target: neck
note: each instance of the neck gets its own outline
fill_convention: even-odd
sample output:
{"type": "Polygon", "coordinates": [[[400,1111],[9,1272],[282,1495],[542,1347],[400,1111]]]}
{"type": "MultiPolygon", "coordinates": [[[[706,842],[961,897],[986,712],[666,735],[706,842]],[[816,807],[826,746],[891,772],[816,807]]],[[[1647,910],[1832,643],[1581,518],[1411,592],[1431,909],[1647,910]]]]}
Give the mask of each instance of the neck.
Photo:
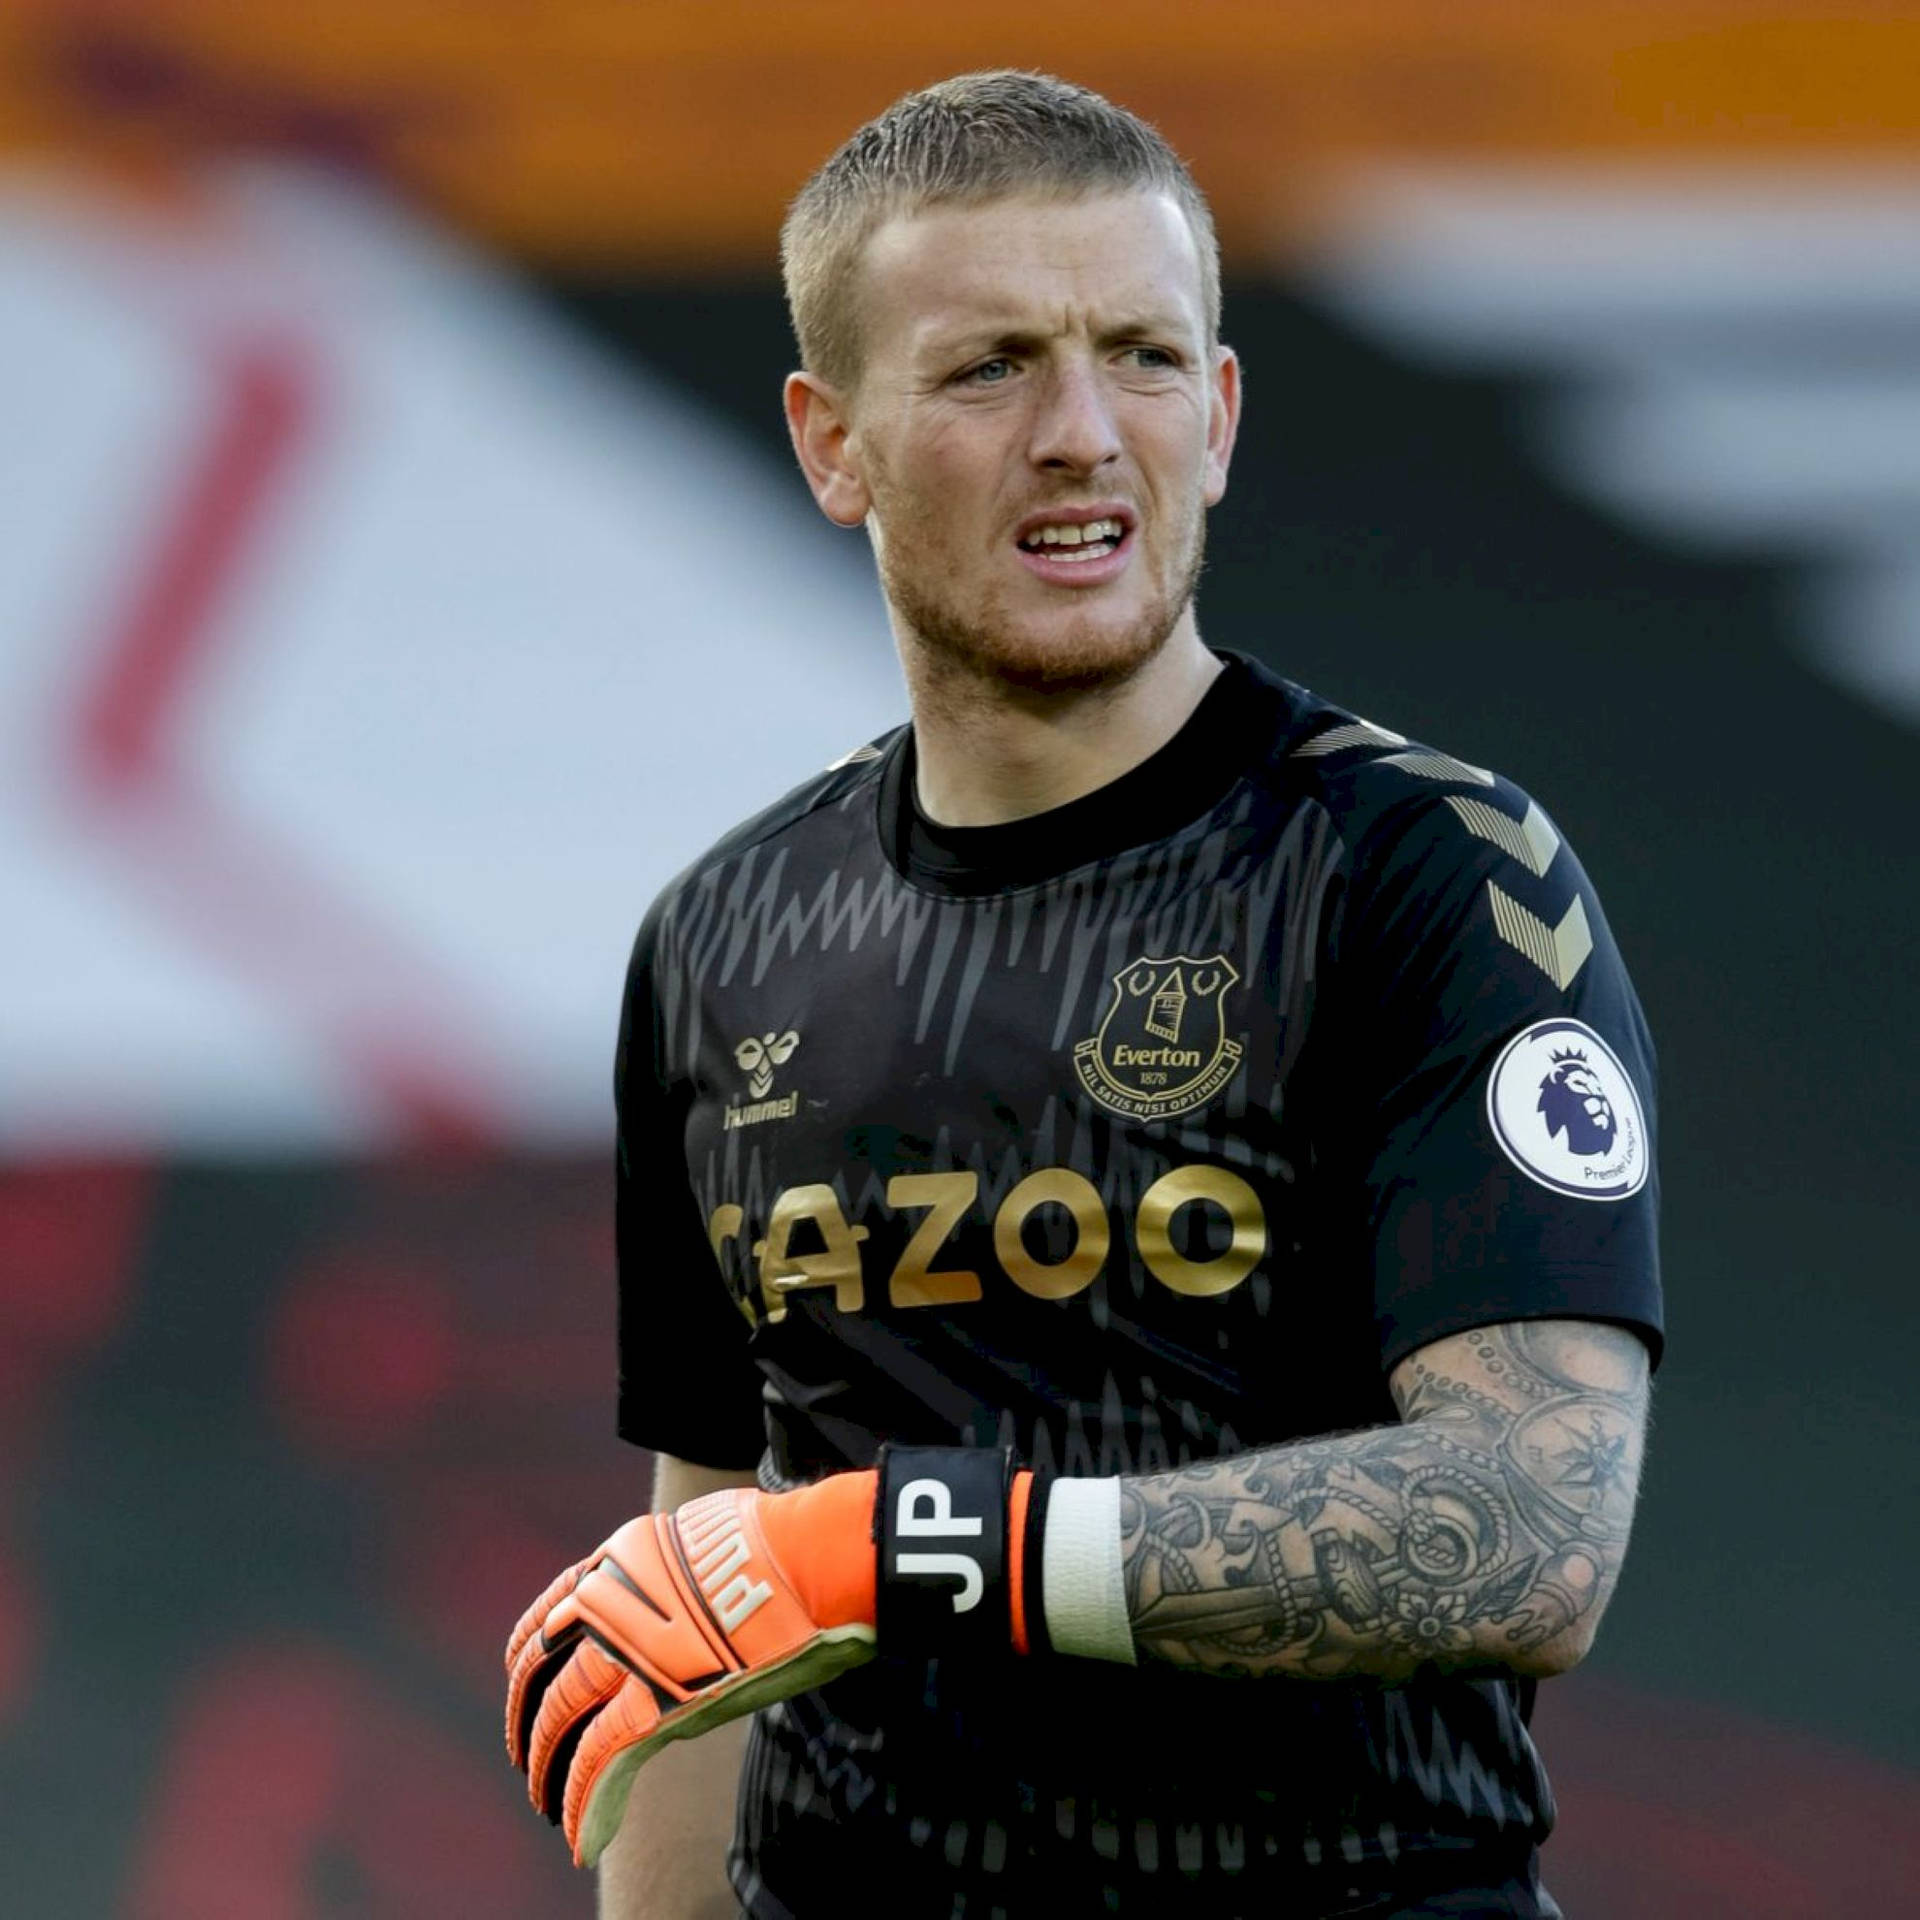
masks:
{"type": "Polygon", "coordinates": [[[929,819],[946,826],[993,826],[1065,805],[1122,776],[1166,744],[1189,719],[1220,669],[1220,661],[1203,646],[1190,606],[1156,654],[1123,683],[1069,692],[1037,692],[943,670],[919,645],[904,644],[902,654],[914,717],[918,802],[929,819]]]}

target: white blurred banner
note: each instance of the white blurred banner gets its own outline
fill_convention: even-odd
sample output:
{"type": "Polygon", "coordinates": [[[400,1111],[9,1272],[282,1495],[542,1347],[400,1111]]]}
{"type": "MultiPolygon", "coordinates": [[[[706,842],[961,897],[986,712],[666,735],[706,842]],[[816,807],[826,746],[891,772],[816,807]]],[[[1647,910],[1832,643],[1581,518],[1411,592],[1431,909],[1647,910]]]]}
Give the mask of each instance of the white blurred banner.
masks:
{"type": "Polygon", "coordinates": [[[1707,553],[1793,557],[1816,563],[1799,624],[1810,662],[1868,702],[1920,725],[1920,167],[1835,162],[1684,164],[1665,162],[1375,170],[1358,178],[1315,263],[1318,285],[1357,324],[1425,357],[1553,382],[1535,436],[1543,464],[1565,483],[1633,523],[1707,553]]]}
{"type": "Polygon", "coordinates": [[[820,523],[799,483],[671,395],[606,367],[527,297],[387,206],[313,173],[259,168],[212,174],[168,205],[136,207],[63,180],[14,175],[0,196],[0,1156],[155,1145],[259,1154],[464,1137],[562,1143],[603,1139],[619,988],[633,927],[656,887],[718,832],[899,716],[903,703],[865,548],[820,523]]]}

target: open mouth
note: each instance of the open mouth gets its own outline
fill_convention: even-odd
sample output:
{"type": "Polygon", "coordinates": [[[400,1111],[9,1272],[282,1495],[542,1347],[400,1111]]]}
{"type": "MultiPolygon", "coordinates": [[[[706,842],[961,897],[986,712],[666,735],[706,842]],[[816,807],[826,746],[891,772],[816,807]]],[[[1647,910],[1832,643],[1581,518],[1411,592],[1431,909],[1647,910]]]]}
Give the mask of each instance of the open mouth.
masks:
{"type": "Polygon", "coordinates": [[[1127,537],[1127,527],[1117,518],[1109,517],[1086,522],[1062,522],[1041,524],[1018,541],[1022,551],[1062,562],[1080,564],[1109,556],[1118,550],[1127,537]]]}

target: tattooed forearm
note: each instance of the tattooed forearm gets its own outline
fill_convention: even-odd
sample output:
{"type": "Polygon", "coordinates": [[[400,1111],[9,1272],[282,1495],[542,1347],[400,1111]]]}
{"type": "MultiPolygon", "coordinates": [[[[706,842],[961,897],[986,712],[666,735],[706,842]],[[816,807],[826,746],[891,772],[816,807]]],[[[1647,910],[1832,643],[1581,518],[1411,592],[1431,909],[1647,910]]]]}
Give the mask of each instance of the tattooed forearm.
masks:
{"type": "Polygon", "coordinates": [[[1144,1655],[1227,1673],[1402,1679],[1424,1664],[1560,1672],[1583,1655],[1622,1565],[1635,1501],[1647,1403],[1646,1352],[1634,1334],[1592,1322],[1513,1322],[1440,1340],[1400,1365],[1391,1382],[1404,1424],[1265,1450],[1122,1483],[1123,1558],[1136,1644],[1144,1655]]]}

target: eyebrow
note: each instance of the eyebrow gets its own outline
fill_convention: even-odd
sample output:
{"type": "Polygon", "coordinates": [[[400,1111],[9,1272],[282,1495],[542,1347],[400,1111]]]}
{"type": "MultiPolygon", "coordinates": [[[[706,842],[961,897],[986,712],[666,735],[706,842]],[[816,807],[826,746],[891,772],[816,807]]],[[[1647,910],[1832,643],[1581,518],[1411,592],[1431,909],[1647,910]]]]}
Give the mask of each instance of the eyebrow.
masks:
{"type": "MultiPolygon", "coordinates": [[[[983,324],[928,336],[927,353],[936,358],[1005,352],[1024,352],[1044,343],[1052,335],[1032,326],[983,324]]],[[[1096,335],[1096,345],[1111,345],[1121,341],[1148,338],[1181,337],[1187,334],[1189,324],[1165,312],[1144,311],[1104,328],[1096,335]]]]}

